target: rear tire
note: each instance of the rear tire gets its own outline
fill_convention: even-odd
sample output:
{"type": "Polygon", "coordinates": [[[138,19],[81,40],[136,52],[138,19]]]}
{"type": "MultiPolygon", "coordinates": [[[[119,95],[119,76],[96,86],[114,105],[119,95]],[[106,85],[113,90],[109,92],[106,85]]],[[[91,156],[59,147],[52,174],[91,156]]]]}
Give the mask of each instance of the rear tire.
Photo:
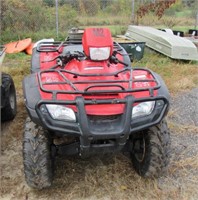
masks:
{"type": "Polygon", "coordinates": [[[133,135],[131,139],[132,145],[131,157],[134,168],[138,174],[144,177],[158,177],[162,175],[166,170],[169,162],[170,152],[170,134],[165,120],[164,119],[161,123],[155,126],[143,131],[137,133],[133,135]]]}
{"type": "Polygon", "coordinates": [[[4,87],[5,93],[3,98],[5,98],[4,100],[5,104],[1,111],[1,121],[6,121],[14,119],[15,115],[16,117],[17,110],[16,93],[15,86],[12,77],[10,75],[3,73],[2,74],[2,87],[4,87]]]}
{"type": "Polygon", "coordinates": [[[25,125],[24,139],[23,144],[23,154],[24,166],[25,178],[28,185],[33,188],[37,189],[41,189],[46,188],[51,186],[53,177],[53,161],[51,153],[51,143],[42,127],[37,125],[30,120],[30,118],[27,118],[25,125]]]}

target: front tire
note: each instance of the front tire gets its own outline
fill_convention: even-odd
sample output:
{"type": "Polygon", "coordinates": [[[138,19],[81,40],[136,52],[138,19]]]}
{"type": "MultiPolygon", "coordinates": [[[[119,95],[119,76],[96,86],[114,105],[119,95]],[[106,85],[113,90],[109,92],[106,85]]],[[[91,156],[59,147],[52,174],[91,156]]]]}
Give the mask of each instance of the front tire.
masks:
{"type": "Polygon", "coordinates": [[[132,144],[131,157],[134,168],[138,174],[144,177],[159,177],[165,172],[169,162],[170,152],[170,134],[165,120],[162,120],[161,123],[155,126],[143,131],[137,133],[133,135],[132,134],[131,140],[132,144]]]}
{"type": "Polygon", "coordinates": [[[53,160],[51,154],[51,143],[42,127],[37,125],[30,120],[30,118],[27,118],[25,125],[24,139],[23,144],[23,154],[24,166],[25,178],[28,185],[33,188],[37,189],[41,189],[46,188],[51,186],[53,177],[53,160]]]}
{"type": "Polygon", "coordinates": [[[17,110],[16,93],[15,86],[12,77],[10,75],[3,73],[2,74],[2,88],[3,86],[5,93],[3,98],[2,96],[4,102],[5,102],[5,104],[1,111],[1,121],[6,121],[14,119],[15,115],[16,117],[17,110]]]}

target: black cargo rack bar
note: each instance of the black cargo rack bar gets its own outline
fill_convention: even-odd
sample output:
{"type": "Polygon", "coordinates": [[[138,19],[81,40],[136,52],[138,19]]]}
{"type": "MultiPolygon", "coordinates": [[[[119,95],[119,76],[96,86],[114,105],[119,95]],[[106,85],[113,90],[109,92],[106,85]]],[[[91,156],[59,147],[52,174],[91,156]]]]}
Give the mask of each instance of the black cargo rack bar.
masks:
{"type": "Polygon", "coordinates": [[[130,93],[144,91],[148,91],[150,95],[152,98],[154,94],[154,90],[158,90],[161,86],[158,80],[155,76],[153,72],[147,69],[141,68],[137,68],[131,69],[133,68],[129,67],[112,73],[100,74],[80,74],[72,72],[71,71],[62,69],[58,70],[53,69],[40,71],[38,74],[38,80],[40,87],[41,91],[48,93],[52,93],[53,99],[57,99],[57,94],[73,94],[90,95],[99,94],[97,95],[106,94],[107,94],[130,93]],[[127,80],[111,80],[81,81],[73,81],[73,82],[69,80],[66,77],[64,73],[73,75],[76,77],[80,76],[83,77],[95,77],[104,76],[108,77],[117,76],[121,73],[123,73],[127,71],[131,72],[130,73],[130,78],[127,80]],[[53,82],[42,82],[42,74],[47,73],[53,73],[57,73],[62,77],[63,81],[53,82]],[[152,75],[153,79],[144,79],[132,80],[132,71],[136,71],[134,70],[142,70],[146,71],[152,75]],[[139,88],[133,89],[131,85],[135,82],[155,82],[157,86],[151,87],[139,88]],[[73,89],[69,90],[52,90],[44,88],[45,85],[68,85],[73,89]],[[87,83],[91,83],[88,87],[83,90],[79,90],[76,86],[78,84],[85,84],[87,83]],[[88,90],[91,88],[95,88],[93,87],[98,87],[102,88],[109,87],[114,87],[119,89],[109,90],[105,89],[101,90],[88,90]],[[128,88],[125,88],[121,85],[118,84],[120,83],[128,83],[128,88]]]}
{"type": "Polygon", "coordinates": [[[65,47],[69,45],[76,44],[74,45],[78,44],[82,44],[82,41],[78,40],[68,40],[67,42],[67,40],[63,42],[58,41],[54,42],[40,42],[37,46],[37,51],[40,52],[59,52],[60,47],[65,47]]]}
{"type": "MultiPolygon", "coordinates": [[[[66,46],[74,44],[74,45],[78,44],[82,44],[82,40],[76,39],[69,39],[63,42],[58,41],[54,42],[40,42],[37,46],[37,51],[40,52],[58,52],[61,46],[66,47],[66,46]]],[[[113,49],[117,51],[122,51],[122,47],[116,42],[113,42],[113,49]]]]}
{"type": "Polygon", "coordinates": [[[58,47],[62,44],[63,45],[67,45],[61,42],[40,42],[37,46],[37,48],[36,46],[38,52],[56,52],[58,51],[58,47]]]}

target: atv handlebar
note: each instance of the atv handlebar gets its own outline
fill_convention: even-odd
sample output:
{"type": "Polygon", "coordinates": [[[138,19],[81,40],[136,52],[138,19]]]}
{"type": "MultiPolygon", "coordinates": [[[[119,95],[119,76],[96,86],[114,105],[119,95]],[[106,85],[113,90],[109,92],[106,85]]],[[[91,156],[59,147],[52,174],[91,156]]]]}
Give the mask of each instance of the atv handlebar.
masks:
{"type": "MultiPolygon", "coordinates": [[[[70,51],[66,51],[61,54],[50,60],[44,61],[42,61],[42,63],[49,62],[53,62],[51,61],[57,60],[57,64],[51,67],[50,69],[56,69],[58,67],[64,68],[64,67],[67,63],[73,59],[81,60],[79,59],[85,57],[84,53],[79,51],[75,51],[71,53],[70,51]]],[[[116,57],[117,54],[121,54],[117,51],[114,51],[112,55],[109,59],[110,63],[118,64],[118,63],[122,64],[127,67],[128,65],[128,63],[126,63],[120,60],[116,57]]]]}
{"type": "Polygon", "coordinates": [[[52,59],[53,60],[43,61],[44,62],[50,62],[56,60],[57,60],[57,64],[50,68],[50,69],[54,69],[58,67],[64,68],[65,65],[74,58],[79,60],[80,58],[84,57],[84,53],[77,51],[76,51],[73,53],[69,52],[71,51],[67,51],[65,52],[64,52],[58,56],[52,59]]]}

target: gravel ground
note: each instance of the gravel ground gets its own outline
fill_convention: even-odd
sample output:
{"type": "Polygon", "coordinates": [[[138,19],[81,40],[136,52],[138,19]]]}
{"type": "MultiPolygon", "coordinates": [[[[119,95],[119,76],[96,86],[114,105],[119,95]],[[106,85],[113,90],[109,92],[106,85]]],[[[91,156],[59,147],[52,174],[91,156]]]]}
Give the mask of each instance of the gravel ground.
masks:
{"type": "Polygon", "coordinates": [[[193,200],[198,198],[198,143],[197,145],[198,137],[198,88],[195,88],[189,92],[184,92],[173,98],[171,102],[171,106],[170,115],[168,116],[168,120],[171,132],[171,148],[172,155],[168,175],[167,177],[163,177],[159,179],[159,186],[168,192],[177,188],[180,192],[184,199],[193,199],[193,200]],[[192,196],[185,196],[189,191],[192,196]]]}
{"type": "Polygon", "coordinates": [[[186,92],[181,94],[172,100],[172,104],[171,107],[172,111],[176,113],[176,115],[172,116],[170,119],[176,123],[183,125],[189,125],[198,126],[198,88],[196,88],[188,92],[186,92]]]}
{"type": "Polygon", "coordinates": [[[172,114],[169,116],[169,120],[173,125],[173,126],[177,127],[175,131],[175,129],[173,129],[174,134],[171,134],[172,140],[173,153],[177,155],[173,156],[177,159],[181,153],[185,151],[185,155],[188,156],[196,156],[198,153],[198,147],[197,143],[198,139],[198,88],[195,88],[189,92],[186,92],[181,94],[172,100],[171,107],[172,114]]]}
{"type": "Polygon", "coordinates": [[[169,120],[173,125],[173,126],[177,127],[176,130],[173,129],[174,134],[172,134],[172,144],[173,150],[176,155],[175,154],[175,159],[178,159],[179,154],[184,151],[185,151],[186,156],[194,156],[198,154],[198,147],[197,143],[198,139],[198,88],[195,88],[189,92],[186,92],[181,94],[172,100],[171,107],[172,113],[174,113],[169,116],[169,120]],[[190,150],[188,148],[190,147],[194,147],[190,150]]]}

